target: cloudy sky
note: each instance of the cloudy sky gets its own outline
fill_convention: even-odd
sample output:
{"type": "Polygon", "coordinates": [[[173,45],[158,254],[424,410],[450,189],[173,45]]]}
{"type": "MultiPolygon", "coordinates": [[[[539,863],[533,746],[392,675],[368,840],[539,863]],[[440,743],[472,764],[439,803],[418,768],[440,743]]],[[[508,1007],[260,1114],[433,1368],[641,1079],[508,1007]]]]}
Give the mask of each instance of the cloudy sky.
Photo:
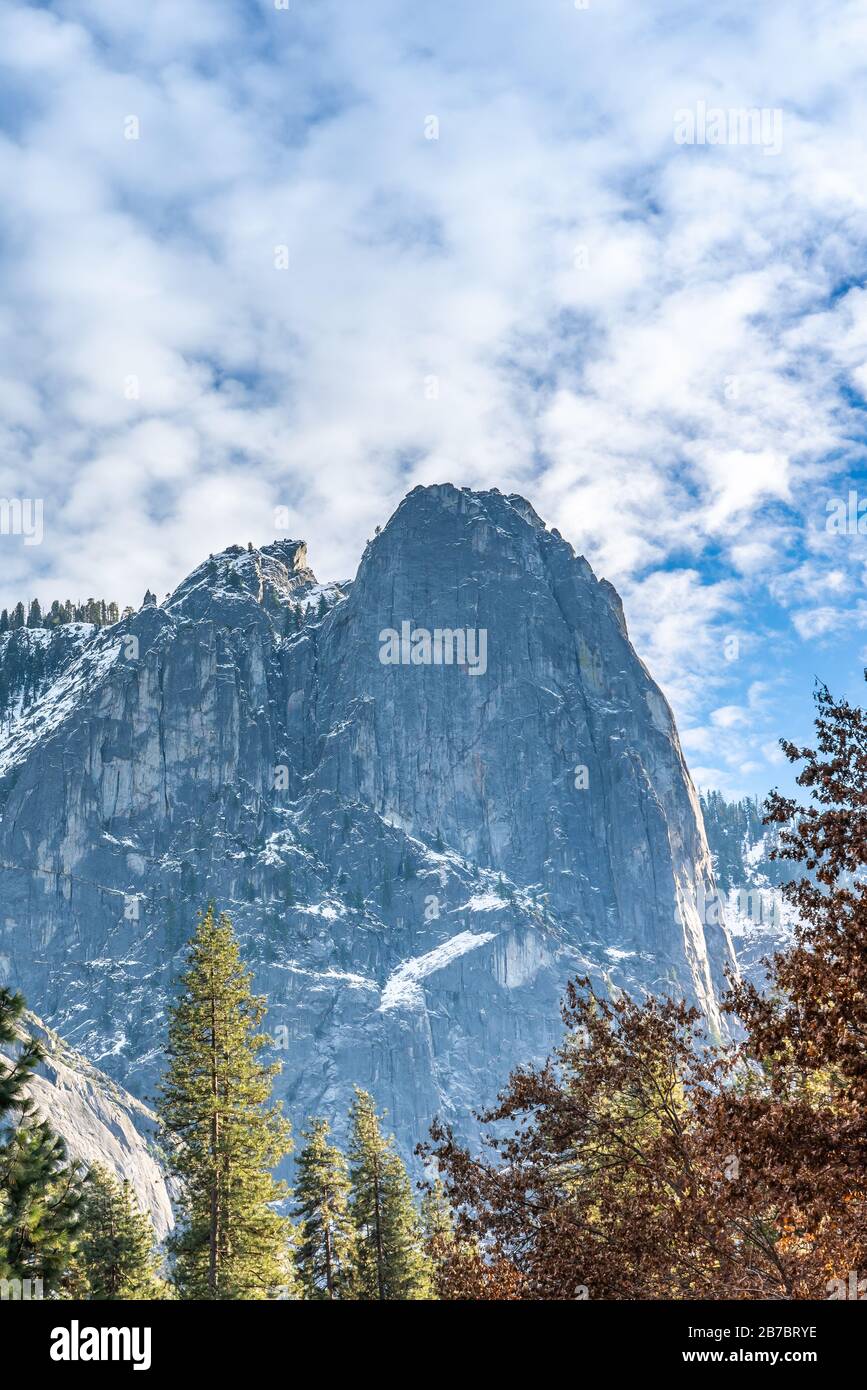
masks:
{"type": "Polygon", "coordinates": [[[867,498],[863,443],[867,366],[867,9],[862,0],[689,0],[437,0],[149,0],[58,0],[0,5],[0,498],[44,499],[44,542],[0,534],[0,602],[95,595],[138,604],[147,585],[161,596],[211,550],[275,536],[275,508],[285,508],[321,579],[351,577],[364,541],[412,485],[436,481],[520,491],[622,592],[634,642],[673,701],[696,780],[734,792],[764,792],[782,776],[775,739],[807,734],[815,675],[860,699],[867,634],[864,537],[829,529],[835,499],[867,498]],[[746,126],[727,114],[742,107],[762,114],[746,126]]]}

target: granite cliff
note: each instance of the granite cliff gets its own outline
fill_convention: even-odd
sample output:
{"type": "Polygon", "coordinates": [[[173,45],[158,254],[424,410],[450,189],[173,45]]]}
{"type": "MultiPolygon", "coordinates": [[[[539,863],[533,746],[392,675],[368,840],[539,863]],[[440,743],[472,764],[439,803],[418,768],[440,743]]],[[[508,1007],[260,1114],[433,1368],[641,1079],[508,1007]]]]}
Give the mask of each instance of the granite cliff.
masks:
{"type": "Polygon", "coordinates": [[[413,490],[366,548],[354,583],[318,585],[301,542],[282,539],[258,549],[235,547],[202,563],[161,606],[151,600],[113,627],[13,636],[41,647],[39,687],[27,705],[13,703],[0,729],[0,980],[19,988],[51,1027],[133,1093],[150,1095],[161,1067],[166,1004],[197,909],[209,897],[231,913],[269,1010],[268,1026],[285,1067],[277,1085],[294,1120],[319,1112],[340,1121],[356,1081],[384,1105],[406,1154],[437,1111],[472,1136],[471,1109],[491,1098],[513,1064],[543,1055],[560,1034],[558,1002],[566,978],[588,972],[602,988],[674,993],[702,1007],[712,1031],[721,1029],[717,1000],[733,953],[724,925],[704,919],[700,906],[714,891],[711,857],[669,706],[629,641],[621,603],[614,589],[519,497],[439,485],[413,490]]]}

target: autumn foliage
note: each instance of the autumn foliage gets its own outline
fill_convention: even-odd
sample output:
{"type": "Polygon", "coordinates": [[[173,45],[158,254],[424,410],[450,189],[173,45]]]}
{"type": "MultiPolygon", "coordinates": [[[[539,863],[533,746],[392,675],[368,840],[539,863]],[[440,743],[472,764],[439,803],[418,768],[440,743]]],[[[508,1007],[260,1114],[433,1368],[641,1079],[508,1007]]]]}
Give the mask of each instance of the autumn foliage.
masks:
{"type": "Polygon", "coordinates": [[[489,1131],[481,1157],[457,1143],[449,1127],[436,1123],[422,1155],[435,1162],[455,1214],[454,1232],[435,1250],[438,1296],[453,1299],[821,1299],[855,1297],[867,1277],[867,824],[867,716],[822,688],[817,692],[816,747],[782,746],[790,762],[802,764],[797,782],[810,793],[806,807],[774,792],[766,808],[766,820],[781,827],[780,855],[803,866],[804,876],[783,890],[800,914],[792,946],[767,962],[767,990],[734,980],[725,1004],[736,1042],[711,1047],[697,1013],[677,1001],[599,998],[585,977],[570,984],[563,1006],[564,1042],[547,1064],[514,1071],[496,1106],[479,1117],[489,1131]]]}

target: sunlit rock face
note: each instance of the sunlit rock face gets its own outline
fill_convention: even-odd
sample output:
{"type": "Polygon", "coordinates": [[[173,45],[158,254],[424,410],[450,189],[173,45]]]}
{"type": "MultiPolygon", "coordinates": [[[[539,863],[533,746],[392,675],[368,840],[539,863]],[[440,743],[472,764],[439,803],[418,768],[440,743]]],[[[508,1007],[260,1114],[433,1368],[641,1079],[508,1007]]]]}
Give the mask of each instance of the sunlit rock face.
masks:
{"type": "Polygon", "coordinates": [[[268,1025],[284,1067],[278,1087],[295,1122],[318,1112],[341,1126],[354,1082],[372,1090],[408,1154],[437,1112],[471,1137],[472,1109],[492,1098],[514,1064],[543,1056],[560,1035],[558,1001],[567,978],[587,972],[601,988],[683,994],[719,1029],[717,1000],[732,953],[724,928],[696,907],[714,894],[710,855],[669,707],[629,642],[619,597],[521,498],[442,485],[413,490],[366,549],[353,584],[318,585],[301,543],[283,539],[259,550],[236,547],[202,564],[161,607],[151,603],[112,628],[82,632],[58,655],[35,704],[7,720],[0,734],[0,854],[4,883],[0,939],[0,978],[24,990],[32,1007],[80,1050],[137,1094],[151,1093],[162,1064],[166,1003],[197,908],[210,898],[230,912],[269,1008],[268,1025]]]}
{"type": "MultiPolygon", "coordinates": [[[[20,1040],[35,1036],[43,1048],[43,1059],[25,1085],[25,1095],[32,1101],[34,1117],[47,1120],[63,1139],[69,1159],[88,1167],[98,1164],[131,1186],[138,1207],[150,1216],[157,1239],[162,1241],[174,1225],[172,1199],[165,1173],[165,1156],[160,1142],[158,1121],[152,1111],[65,1043],[32,1014],[26,1014],[18,1031],[20,1040]]],[[[18,1050],[16,1045],[0,1046],[0,1072],[11,1062],[18,1050]]]]}

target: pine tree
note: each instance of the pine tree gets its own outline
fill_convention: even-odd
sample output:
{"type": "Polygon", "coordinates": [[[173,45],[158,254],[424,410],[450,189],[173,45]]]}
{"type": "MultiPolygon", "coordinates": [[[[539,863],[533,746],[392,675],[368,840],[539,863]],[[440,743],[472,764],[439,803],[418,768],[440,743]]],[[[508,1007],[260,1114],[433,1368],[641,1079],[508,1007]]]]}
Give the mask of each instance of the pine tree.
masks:
{"type": "Polygon", "coordinates": [[[159,1275],[159,1258],[155,1252],[156,1240],[151,1220],[139,1209],[129,1183],[120,1181],[101,1165],[93,1165],[88,1174],[81,1214],[77,1260],[90,1300],[130,1300],[159,1298],[164,1296],[166,1287],[159,1275]]]}
{"type": "Polygon", "coordinates": [[[422,1199],[421,1208],[421,1222],[426,1247],[430,1248],[436,1245],[448,1245],[453,1242],[455,1233],[455,1217],[441,1178],[437,1175],[427,1186],[422,1199]]]}
{"type": "Polygon", "coordinates": [[[424,1236],[424,1247],[432,1268],[435,1297],[439,1299],[499,1299],[513,1297],[514,1279],[498,1277],[483,1259],[477,1242],[471,1238],[460,1239],[456,1215],[441,1177],[437,1174],[432,1180],[427,1180],[421,1204],[421,1219],[424,1236]]]}
{"type": "Polygon", "coordinates": [[[69,1163],[64,1142],[45,1121],[29,1121],[16,1129],[0,1154],[0,1269],[4,1276],[22,1280],[41,1280],[45,1294],[59,1292],[70,1265],[79,1223],[83,1191],[83,1175],[77,1164],[69,1163]]]}
{"type": "Polygon", "coordinates": [[[349,1155],[351,1166],[351,1210],[356,1233],[354,1293],[361,1300],[414,1300],[430,1298],[432,1294],[431,1268],[424,1250],[420,1222],[412,1200],[411,1187],[405,1167],[395,1151],[393,1138],[383,1136],[373,1100],[368,1093],[356,1087],[355,1100],[350,1111],[352,1127],[349,1155]]]}
{"type": "Polygon", "coordinates": [[[10,1122],[14,1111],[20,1119],[32,1113],[32,1102],[25,1097],[24,1090],[29,1077],[42,1058],[42,1048],[36,1040],[22,1035],[21,1025],[25,1008],[24,998],[0,986],[0,1045],[7,1049],[21,1048],[13,1056],[10,1064],[8,1058],[4,1059],[4,1065],[0,1072],[0,1141],[4,1140],[4,1129],[10,1122]]]}
{"type": "Polygon", "coordinates": [[[291,1148],[290,1130],[277,1105],[269,1103],[273,1079],[280,1064],[267,1065],[260,1056],[270,1040],[260,1027],[266,1011],[263,999],[252,994],[250,973],[243,965],[230,919],[208,907],[189,946],[179,997],[170,1012],[167,1076],[161,1088],[159,1112],[175,1143],[169,1163],[182,1185],[179,1230],[170,1242],[175,1282],[181,1297],[201,1299],[259,1299],[277,1297],[293,1283],[290,1223],[272,1208],[288,1195],[286,1185],[273,1179],[271,1170],[291,1148]]]}
{"type": "Polygon", "coordinates": [[[326,1120],[314,1119],[303,1133],[306,1142],[298,1161],[298,1175],[295,1188],[295,1213],[299,1228],[297,1262],[305,1298],[310,1299],[334,1299],[351,1297],[351,1281],[354,1251],[354,1231],[348,1205],[350,1186],[346,1159],[340,1149],[328,1142],[329,1126],[326,1120]]]}
{"type": "Polygon", "coordinates": [[[10,1050],[0,1074],[0,1278],[42,1281],[44,1294],[59,1292],[69,1265],[78,1224],[82,1193],[82,1175],[76,1164],[69,1164],[64,1143],[45,1121],[36,1120],[32,1103],[25,1093],[26,1083],[43,1056],[42,1048],[34,1039],[23,1034],[24,1000],[0,987],[0,1043],[10,1050]]]}

